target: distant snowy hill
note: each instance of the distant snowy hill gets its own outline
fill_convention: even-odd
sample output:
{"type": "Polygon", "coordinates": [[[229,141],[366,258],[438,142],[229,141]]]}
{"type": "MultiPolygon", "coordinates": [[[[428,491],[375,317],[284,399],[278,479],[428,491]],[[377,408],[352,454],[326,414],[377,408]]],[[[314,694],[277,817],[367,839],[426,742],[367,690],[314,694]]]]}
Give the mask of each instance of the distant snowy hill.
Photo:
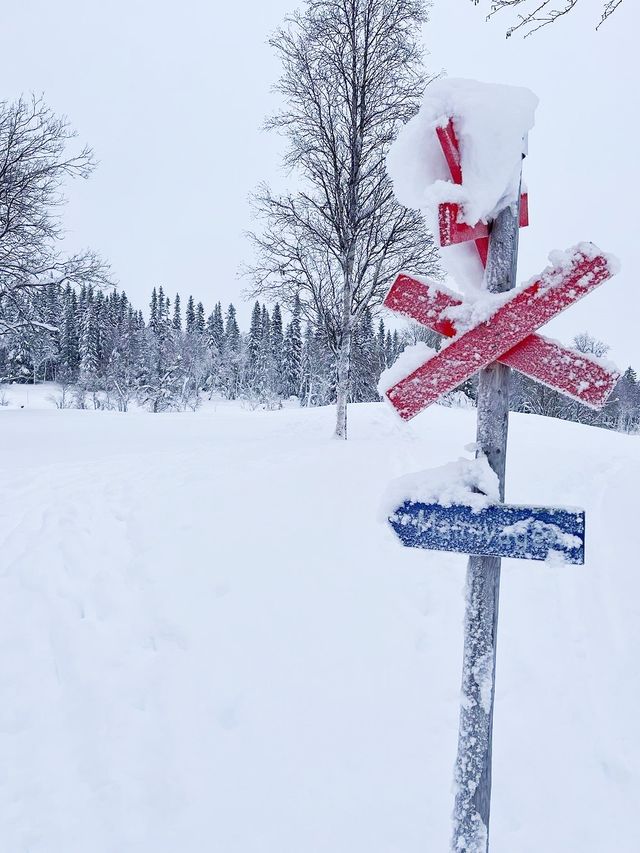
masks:
{"type": "MultiPolygon", "coordinates": [[[[194,415],[56,411],[42,390],[9,389],[12,407],[0,408],[1,459],[0,566],[0,820],[3,852],[14,853],[437,853],[448,849],[462,647],[464,556],[403,550],[378,518],[379,503],[391,478],[457,459],[475,436],[475,412],[434,407],[405,427],[381,403],[352,406],[349,442],[332,442],[333,409],[250,411],[227,404],[207,406],[194,415]]],[[[587,563],[583,568],[503,561],[495,727],[492,853],[637,853],[640,750],[638,730],[640,623],[637,496],[640,479],[640,439],[570,423],[513,415],[506,495],[510,502],[583,506],[587,513],[587,563]]]]}

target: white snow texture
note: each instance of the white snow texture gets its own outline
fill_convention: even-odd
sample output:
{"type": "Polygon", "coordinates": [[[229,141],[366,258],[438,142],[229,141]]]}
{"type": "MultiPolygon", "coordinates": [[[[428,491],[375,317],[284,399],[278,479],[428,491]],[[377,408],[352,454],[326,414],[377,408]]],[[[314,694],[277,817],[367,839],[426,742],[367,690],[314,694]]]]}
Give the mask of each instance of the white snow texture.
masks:
{"type": "Polygon", "coordinates": [[[387,164],[397,199],[407,207],[423,210],[432,218],[437,216],[437,205],[444,201],[453,201],[463,205],[463,220],[471,225],[491,219],[507,205],[515,202],[520,184],[521,163],[528,132],[532,129],[538,100],[528,89],[504,85],[482,83],[472,80],[443,78],[428,84],[420,111],[400,132],[388,155],[387,164]],[[460,147],[463,182],[460,187],[453,184],[436,133],[436,127],[445,125],[452,117],[460,147]]]}
{"type": "MultiPolygon", "coordinates": [[[[402,128],[387,157],[387,168],[393,183],[395,195],[401,204],[422,212],[432,233],[438,235],[438,205],[442,202],[455,202],[461,205],[462,219],[471,225],[492,219],[505,206],[516,202],[519,188],[523,154],[526,150],[528,132],[533,128],[538,98],[526,88],[451,78],[442,78],[428,84],[419,113],[402,128]],[[445,126],[452,117],[459,144],[462,170],[462,185],[454,184],[436,133],[437,126],[445,126]]],[[[460,289],[468,292],[481,285],[484,270],[472,242],[448,247],[441,252],[443,265],[460,289]]]]}
{"type": "MultiPolygon", "coordinates": [[[[476,412],[432,406],[421,418],[400,428],[382,403],[351,406],[349,442],[330,441],[334,409],[247,411],[231,405],[206,405],[196,414],[150,415],[34,408],[53,388],[8,387],[11,408],[1,408],[0,639],[2,698],[0,705],[0,848],[8,853],[421,853],[449,850],[452,802],[451,783],[458,733],[465,556],[401,548],[375,517],[386,484],[406,471],[437,467],[456,456],[475,431],[476,412]]],[[[506,559],[503,564],[497,670],[491,853],[637,853],[640,747],[636,732],[639,700],[640,590],[636,545],[640,445],[636,437],[533,416],[511,416],[507,501],[584,506],[587,513],[587,565],[559,568],[506,559]]]]}

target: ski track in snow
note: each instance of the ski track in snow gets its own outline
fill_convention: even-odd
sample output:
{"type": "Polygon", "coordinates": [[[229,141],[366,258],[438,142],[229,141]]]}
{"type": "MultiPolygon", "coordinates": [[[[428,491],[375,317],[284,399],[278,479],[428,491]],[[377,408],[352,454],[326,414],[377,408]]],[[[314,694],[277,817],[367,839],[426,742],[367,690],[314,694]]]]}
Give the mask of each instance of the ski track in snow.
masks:
{"type": "MultiPolygon", "coordinates": [[[[351,406],[349,443],[331,441],[332,410],[249,412],[229,406],[179,416],[29,410],[0,412],[3,434],[0,530],[0,751],[0,817],[3,850],[24,853],[411,853],[448,849],[462,646],[464,557],[401,549],[377,518],[379,501],[392,478],[456,459],[475,436],[475,413],[434,407],[409,426],[400,425],[381,404],[351,406]]],[[[584,506],[587,511],[587,566],[558,568],[521,561],[503,561],[496,701],[491,853],[636,852],[640,839],[634,817],[640,792],[637,728],[640,585],[635,552],[640,440],[541,418],[512,417],[506,498],[511,502],[584,506]]]]}

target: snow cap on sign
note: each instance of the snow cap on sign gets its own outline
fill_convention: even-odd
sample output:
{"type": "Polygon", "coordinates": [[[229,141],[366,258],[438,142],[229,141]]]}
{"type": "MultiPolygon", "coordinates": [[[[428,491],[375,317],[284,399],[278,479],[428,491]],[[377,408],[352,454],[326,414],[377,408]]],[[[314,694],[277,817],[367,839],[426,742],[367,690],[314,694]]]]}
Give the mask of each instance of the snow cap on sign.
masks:
{"type": "Polygon", "coordinates": [[[464,79],[441,78],[428,85],[419,112],[400,132],[387,157],[387,165],[397,199],[405,206],[423,211],[431,226],[437,224],[438,204],[447,201],[461,204],[463,220],[471,225],[492,219],[507,205],[516,201],[520,184],[521,163],[528,133],[534,125],[534,116],[538,99],[529,89],[464,79]],[[454,185],[436,133],[436,128],[445,126],[452,118],[460,149],[462,176],[462,185],[454,185]]]}
{"type": "Polygon", "coordinates": [[[416,503],[437,503],[444,506],[459,505],[468,506],[477,511],[484,509],[492,502],[499,500],[499,486],[497,476],[484,456],[473,459],[461,458],[454,462],[440,467],[406,475],[395,480],[389,485],[382,500],[380,516],[382,521],[386,521],[404,502],[416,503]]]}

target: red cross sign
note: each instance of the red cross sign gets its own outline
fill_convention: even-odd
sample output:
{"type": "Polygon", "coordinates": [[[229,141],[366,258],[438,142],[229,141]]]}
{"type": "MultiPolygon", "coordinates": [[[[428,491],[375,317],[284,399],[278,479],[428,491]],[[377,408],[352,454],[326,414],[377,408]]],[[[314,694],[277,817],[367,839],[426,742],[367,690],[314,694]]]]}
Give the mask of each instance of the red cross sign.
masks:
{"type": "Polygon", "coordinates": [[[408,420],[493,361],[500,361],[539,381],[594,408],[602,407],[618,378],[617,373],[575,351],[565,349],[554,343],[534,334],[538,328],[611,277],[613,273],[608,260],[593,244],[583,244],[565,255],[558,266],[550,268],[532,282],[517,290],[491,297],[481,303],[465,305],[435,282],[399,275],[384,301],[386,307],[410,317],[453,340],[420,367],[387,391],[386,396],[403,419],[408,420]]]}

